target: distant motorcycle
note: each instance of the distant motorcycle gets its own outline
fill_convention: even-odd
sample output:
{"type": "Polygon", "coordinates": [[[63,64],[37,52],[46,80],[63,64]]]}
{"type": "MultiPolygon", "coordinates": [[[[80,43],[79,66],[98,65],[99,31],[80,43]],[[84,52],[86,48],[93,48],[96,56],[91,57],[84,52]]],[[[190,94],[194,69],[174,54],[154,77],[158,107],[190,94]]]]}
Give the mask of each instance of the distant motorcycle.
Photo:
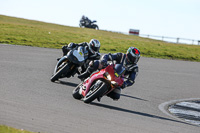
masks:
{"type": "Polygon", "coordinates": [[[66,78],[68,78],[75,75],[76,73],[80,73],[79,70],[80,70],[79,68],[83,65],[87,68],[88,66],[86,65],[90,62],[87,62],[88,57],[88,53],[85,52],[84,47],[77,47],[73,49],[69,49],[69,52],[64,56],[60,59],[58,61],[55,67],[53,74],[51,78],[51,81],[54,82],[60,78],[68,77],[66,78]]]}
{"type": "Polygon", "coordinates": [[[97,100],[113,91],[116,88],[122,86],[124,79],[122,76],[124,74],[125,70],[125,68],[120,64],[115,64],[115,66],[112,60],[112,64],[108,65],[105,69],[100,70],[100,71],[93,74],[83,82],[78,85],[73,91],[73,94],[72,94],[75,99],[84,99],[82,100],[86,103],[90,103],[94,100],[97,99],[97,100]]]}
{"type": "Polygon", "coordinates": [[[94,23],[98,22],[96,20],[89,22],[91,21],[88,21],[81,19],[79,25],[81,27],[92,28],[98,30],[99,30],[99,29],[98,25],[94,24],[94,23]]]}

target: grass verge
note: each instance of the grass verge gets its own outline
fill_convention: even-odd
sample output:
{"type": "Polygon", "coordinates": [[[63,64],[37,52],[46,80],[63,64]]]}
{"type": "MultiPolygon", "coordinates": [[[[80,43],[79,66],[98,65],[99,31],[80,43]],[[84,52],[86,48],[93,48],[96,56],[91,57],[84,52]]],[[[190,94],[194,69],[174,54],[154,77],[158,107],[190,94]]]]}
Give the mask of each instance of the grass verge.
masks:
{"type": "Polygon", "coordinates": [[[10,127],[2,125],[0,125],[0,133],[34,133],[29,131],[28,131],[21,129],[17,129],[10,127]]]}
{"type": "Polygon", "coordinates": [[[41,22],[37,21],[29,20],[1,15],[0,16],[0,43],[12,44],[21,45],[41,47],[54,48],[61,48],[62,46],[72,42],[78,43],[83,42],[89,42],[93,38],[98,39],[101,43],[100,53],[106,53],[110,52],[113,53],[117,52],[121,52],[125,53],[128,47],[132,46],[136,47],[141,50],[141,55],[147,57],[162,58],[183,60],[196,61],[200,62],[200,46],[196,45],[188,45],[168,43],[161,41],[145,38],[117,33],[106,31],[90,29],[84,28],[72,27],[54,24],[41,22]]]}

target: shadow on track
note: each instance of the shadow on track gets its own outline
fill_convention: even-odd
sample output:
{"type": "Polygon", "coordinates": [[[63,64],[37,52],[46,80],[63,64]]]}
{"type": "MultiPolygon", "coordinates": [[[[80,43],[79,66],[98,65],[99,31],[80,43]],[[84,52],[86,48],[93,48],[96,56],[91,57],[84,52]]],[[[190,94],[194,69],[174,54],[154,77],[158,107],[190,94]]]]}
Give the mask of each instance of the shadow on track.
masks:
{"type": "Polygon", "coordinates": [[[135,97],[128,95],[124,94],[120,94],[120,96],[122,96],[134,99],[145,101],[149,101],[147,100],[135,97]]]}
{"type": "Polygon", "coordinates": [[[64,85],[66,85],[74,87],[78,86],[78,84],[70,82],[63,81],[59,80],[60,81],[54,82],[56,83],[64,85]]]}
{"type": "Polygon", "coordinates": [[[185,122],[180,121],[167,118],[154,115],[146,113],[139,112],[126,109],[124,109],[122,108],[109,105],[107,105],[99,103],[92,102],[91,105],[95,105],[96,106],[105,108],[114,110],[128,113],[138,115],[147,117],[157,119],[170,121],[184,124],[195,126],[195,125],[190,124],[185,122]]]}

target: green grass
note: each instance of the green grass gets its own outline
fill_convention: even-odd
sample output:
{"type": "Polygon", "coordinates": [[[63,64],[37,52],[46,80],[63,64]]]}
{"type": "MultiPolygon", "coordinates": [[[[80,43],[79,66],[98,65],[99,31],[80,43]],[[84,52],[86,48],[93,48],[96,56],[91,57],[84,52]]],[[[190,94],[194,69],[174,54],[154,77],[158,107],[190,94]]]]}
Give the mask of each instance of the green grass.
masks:
{"type": "Polygon", "coordinates": [[[0,133],[32,133],[34,132],[30,132],[22,129],[17,129],[10,127],[2,125],[0,125],[0,133]]]}
{"type": "Polygon", "coordinates": [[[17,18],[0,15],[0,43],[33,46],[39,47],[56,48],[61,48],[62,46],[72,42],[78,43],[83,42],[89,42],[93,38],[97,39],[101,42],[101,46],[100,53],[106,53],[110,52],[112,53],[119,52],[123,52],[125,53],[128,47],[132,46],[136,47],[141,50],[141,55],[147,57],[161,58],[174,59],[194,61],[200,62],[200,46],[194,45],[188,45],[168,43],[161,41],[135,36],[126,35],[118,33],[115,33],[107,31],[97,30],[84,28],[72,27],[47,23],[36,21],[17,18]]]}

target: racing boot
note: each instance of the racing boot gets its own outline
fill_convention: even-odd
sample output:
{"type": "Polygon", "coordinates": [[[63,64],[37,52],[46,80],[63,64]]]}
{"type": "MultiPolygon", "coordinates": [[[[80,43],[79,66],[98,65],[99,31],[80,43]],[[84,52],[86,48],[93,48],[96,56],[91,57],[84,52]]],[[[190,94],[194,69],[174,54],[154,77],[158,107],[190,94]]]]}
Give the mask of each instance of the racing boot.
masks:
{"type": "Polygon", "coordinates": [[[116,88],[111,92],[108,94],[106,95],[111,98],[115,101],[119,100],[120,98],[121,93],[121,89],[122,88],[118,87],[116,88]]]}
{"type": "Polygon", "coordinates": [[[78,78],[82,80],[82,81],[88,77],[90,76],[91,72],[87,69],[85,72],[79,75],[78,74],[78,78]]]}
{"type": "MultiPolygon", "coordinates": [[[[68,46],[66,45],[62,47],[63,56],[65,56],[68,52],[68,48],[67,50],[68,46]]],[[[63,57],[59,57],[58,59],[57,57],[57,61],[58,61],[63,57]]]]}
{"type": "Polygon", "coordinates": [[[79,75],[78,74],[78,78],[82,80],[82,81],[89,77],[92,73],[96,71],[98,68],[99,63],[98,62],[94,63],[94,61],[91,61],[89,64],[89,66],[84,73],[83,73],[79,75]]]}
{"type": "Polygon", "coordinates": [[[63,56],[64,56],[68,53],[69,49],[68,51],[68,46],[66,45],[62,47],[63,56]]]}
{"type": "Polygon", "coordinates": [[[79,75],[78,74],[78,78],[82,80],[82,81],[89,77],[93,72],[97,70],[98,67],[94,67],[94,66],[93,62],[94,63],[92,60],[89,64],[89,66],[86,70],[86,71],[79,75]]]}

